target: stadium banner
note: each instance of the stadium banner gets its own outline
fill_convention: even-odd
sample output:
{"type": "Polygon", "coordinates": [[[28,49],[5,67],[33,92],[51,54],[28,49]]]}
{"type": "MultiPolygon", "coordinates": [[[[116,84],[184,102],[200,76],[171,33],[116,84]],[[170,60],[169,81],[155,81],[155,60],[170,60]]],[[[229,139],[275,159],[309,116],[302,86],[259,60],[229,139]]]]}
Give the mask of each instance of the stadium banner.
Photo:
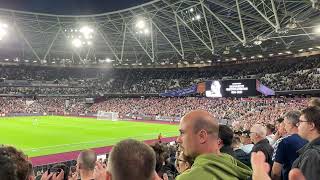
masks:
{"type": "Polygon", "coordinates": [[[274,91],[267,87],[261,84],[258,80],[254,79],[234,79],[232,80],[220,80],[206,81],[206,97],[211,97],[215,98],[224,97],[236,97],[240,98],[243,97],[247,97],[261,95],[261,94],[266,96],[273,95],[274,95],[274,91]]]}
{"type": "Polygon", "coordinates": [[[261,83],[257,80],[256,83],[256,87],[257,91],[266,96],[271,96],[275,95],[275,91],[274,91],[261,83]]]}
{"type": "Polygon", "coordinates": [[[192,94],[196,94],[197,92],[197,85],[195,85],[197,84],[193,85],[187,88],[172,90],[168,91],[164,93],[160,93],[160,96],[169,97],[177,97],[184,96],[192,94]]]}

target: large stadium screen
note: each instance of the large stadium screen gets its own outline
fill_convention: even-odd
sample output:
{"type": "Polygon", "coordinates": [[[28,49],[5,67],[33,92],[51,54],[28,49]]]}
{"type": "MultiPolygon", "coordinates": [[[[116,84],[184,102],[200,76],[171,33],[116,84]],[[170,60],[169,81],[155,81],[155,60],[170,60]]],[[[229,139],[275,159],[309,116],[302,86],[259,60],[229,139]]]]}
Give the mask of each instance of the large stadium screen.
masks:
{"type": "Polygon", "coordinates": [[[243,79],[241,80],[226,80],[216,81],[218,80],[211,81],[207,81],[206,84],[206,96],[209,97],[246,97],[253,96],[257,95],[256,86],[256,80],[254,79],[243,79]]]}

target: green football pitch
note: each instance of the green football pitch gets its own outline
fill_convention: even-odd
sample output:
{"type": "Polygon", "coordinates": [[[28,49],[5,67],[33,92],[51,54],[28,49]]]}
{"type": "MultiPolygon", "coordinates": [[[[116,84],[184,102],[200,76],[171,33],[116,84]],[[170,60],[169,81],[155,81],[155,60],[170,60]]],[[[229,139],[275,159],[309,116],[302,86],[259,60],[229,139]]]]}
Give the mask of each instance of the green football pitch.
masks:
{"type": "Polygon", "coordinates": [[[172,137],[178,135],[178,125],[149,123],[128,121],[119,121],[97,120],[93,118],[84,118],[55,116],[42,116],[40,117],[6,117],[0,118],[0,144],[12,145],[22,150],[30,157],[67,152],[89,148],[101,147],[113,145],[123,139],[130,138],[141,140],[145,140],[156,139],[160,132],[165,137],[172,137]]]}

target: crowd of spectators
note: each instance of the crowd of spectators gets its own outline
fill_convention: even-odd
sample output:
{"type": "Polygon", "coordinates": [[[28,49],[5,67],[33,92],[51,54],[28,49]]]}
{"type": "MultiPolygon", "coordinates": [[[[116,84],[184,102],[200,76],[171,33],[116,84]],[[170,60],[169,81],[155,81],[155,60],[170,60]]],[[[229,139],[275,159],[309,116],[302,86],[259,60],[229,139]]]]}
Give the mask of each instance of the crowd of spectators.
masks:
{"type": "Polygon", "coordinates": [[[64,68],[24,66],[4,66],[0,67],[0,78],[7,80],[23,80],[27,81],[52,82],[59,84],[82,86],[77,88],[62,88],[58,86],[56,88],[52,87],[48,88],[40,87],[13,87],[5,84],[0,90],[0,94],[63,94],[95,94],[118,93],[160,93],[167,90],[185,87],[207,80],[230,79],[255,78],[259,80],[264,84],[277,91],[289,90],[316,89],[320,89],[320,64],[319,57],[311,57],[307,58],[296,58],[284,60],[274,60],[241,64],[212,66],[214,67],[193,68],[171,69],[107,69],[81,68],[74,68],[66,67],[64,68]]]}
{"type": "MultiPolygon", "coordinates": [[[[96,153],[91,150],[84,150],[78,156],[76,166],[71,168],[64,164],[56,164],[47,170],[32,169],[32,165],[24,153],[9,146],[0,146],[0,175],[5,180],[18,180],[33,179],[37,174],[39,179],[47,180],[52,179],[60,180],[87,179],[103,180],[108,179],[140,179],[187,180],[196,178],[203,179],[241,179],[245,180],[249,178],[256,180],[282,179],[286,180],[296,176],[307,179],[315,179],[319,177],[320,147],[320,99],[311,100],[303,98],[274,98],[270,99],[256,98],[237,99],[179,98],[165,98],[133,99],[111,99],[86,107],[84,106],[78,109],[97,110],[103,108],[124,113],[138,113],[161,112],[167,115],[180,116],[180,134],[174,144],[158,143],[149,146],[138,141],[129,139],[121,141],[114,146],[106,161],[99,160],[96,153]],[[218,124],[218,118],[234,118],[233,126],[218,124]],[[165,109],[165,104],[173,105],[165,109]],[[174,110],[175,104],[178,110],[174,110]],[[149,109],[151,105],[154,109],[149,109]]],[[[42,109],[44,111],[51,110],[60,112],[59,107],[68,104],[73,108],[82,102],[78,99],[51,98],[25,99],[8,97],[0,99],[0,104],[6,111],[10,110],[6,106],[12,107],[17,106],[26,112],[42,109]]]]}
{"type": "Polygon", "coordinates": [[[109,98],[104,101],[92,104],[87,104],[84,99],[78,98],[74,99],[58,97],[46,97],[31,99],[27,98],[1,97],[0,100],[0,104],[3,107],[0,111],[2,113],[73,113],[77,114],[92,113],[94,114],[100,111],[111,112],[117,112],[122,117],[129,118],[149,116],[156,120],[156,117],[165,117],[174,119],[182,117],[186,113],[192,110],[199,109],[205,109],[212,113],[220,120],[225,120],[232,121],[235,128],[240,129],[246,129],[256,123],[263,123],[268,122],[272,119],[276,119],[282,116],[288,110],[302,109],[307,103],[306,98],[243,98],[239,99],[225,98],[216,98],[218,99],[190,97],[180,98],[109,98]]]}

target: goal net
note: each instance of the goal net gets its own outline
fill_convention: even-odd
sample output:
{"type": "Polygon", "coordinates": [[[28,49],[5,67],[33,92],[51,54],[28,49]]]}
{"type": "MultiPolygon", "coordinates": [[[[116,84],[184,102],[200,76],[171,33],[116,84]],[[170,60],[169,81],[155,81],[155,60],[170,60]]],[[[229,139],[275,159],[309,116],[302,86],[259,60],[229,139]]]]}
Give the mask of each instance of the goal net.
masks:
{"type": "Polygon", "coordinates": [[[112,112],[98,111],[97,115],[97,119],[100,120],[108,120],[117,121],[118,119],[118,113],[116,112],[112,112]]]}

